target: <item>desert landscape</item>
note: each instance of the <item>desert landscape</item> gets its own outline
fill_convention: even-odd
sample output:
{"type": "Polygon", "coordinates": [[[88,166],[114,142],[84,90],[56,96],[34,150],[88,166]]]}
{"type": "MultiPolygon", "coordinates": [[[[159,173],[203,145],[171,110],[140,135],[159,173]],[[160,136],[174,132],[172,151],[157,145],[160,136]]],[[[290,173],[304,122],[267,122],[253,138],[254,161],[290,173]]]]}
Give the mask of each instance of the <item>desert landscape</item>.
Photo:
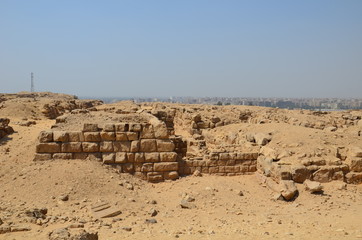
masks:
{"type": "Polygon", "coordinates": [[[362,111],[348,111],[328,112],[304,110],[292,110],[246,106],[226,106],[156,103],[136,103],[129,101],[106,104],[98,100],[80,100],[74,96],[62,94],[21,92],[17,94],[0,94],[0,194],[0,239],[49,239],[53,240],[72,239],[285,239],[362,239],[362,119],[362,111]]]}

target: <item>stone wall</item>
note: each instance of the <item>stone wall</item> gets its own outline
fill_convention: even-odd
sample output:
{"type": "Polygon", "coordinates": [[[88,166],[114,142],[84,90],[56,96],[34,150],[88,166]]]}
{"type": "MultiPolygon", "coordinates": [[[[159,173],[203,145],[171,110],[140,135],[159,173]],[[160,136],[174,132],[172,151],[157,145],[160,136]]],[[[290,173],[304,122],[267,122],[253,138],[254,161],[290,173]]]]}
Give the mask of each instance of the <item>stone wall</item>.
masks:
{"type": "Polygon", "coordinates": [[[256,160],[259,153],[223,152],[212,152],[201,157],[189,157],[187,153],[188,149],[188,143],[180,136],[169,136],[169,128],[165,125],[152,119],[149,123],[124,123],[106,124],[102,129],[96,124],[84,124],[82,131],[42,131],[39,136],[39,142],[36,147],[36,152],[34,160],[67,159],[90,159],[102,161],[105,164],[111,165],[117,168],[120,172],[129,173],[151,182],[159,182],[165,180],[172,180],[176,179],[181,175],[189,175],[197,170],[202,173],[229,176],[251,173],[256,171],[256,160]]]}
{"type": "Polygon", "coordinates": [[[128,123],[119,123],[115,124],[107,124],[103,129],[99,128],[97,124],[84,124],[83,131],[42,131],[39,136],[39,142],[36,147],[36,154],[34,160],[61,159],[96,159],[101,161],[105,164],[115,165],[122,172],[130,173],[152,182],[162,181],[166,179],[174,179],[178,178],[178,168],[177,155],[174,151],[175,147],[174,143],[168,138],[167,129],[158,128],[154,129],[152,124],[128,123]]]}

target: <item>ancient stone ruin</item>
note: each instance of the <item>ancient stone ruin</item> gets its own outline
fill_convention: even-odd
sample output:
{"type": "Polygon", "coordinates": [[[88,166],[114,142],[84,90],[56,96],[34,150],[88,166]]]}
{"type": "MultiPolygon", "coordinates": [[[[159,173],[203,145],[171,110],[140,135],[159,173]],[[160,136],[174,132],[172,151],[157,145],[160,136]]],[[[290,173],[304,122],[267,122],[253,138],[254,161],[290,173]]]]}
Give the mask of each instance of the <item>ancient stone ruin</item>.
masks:
{"type": "Polygon", "coordinates": [[[9,127],[10,120],[7,118],[0,118],[0,139],[14,132],[13,128],[10,125],[9,127]]]}

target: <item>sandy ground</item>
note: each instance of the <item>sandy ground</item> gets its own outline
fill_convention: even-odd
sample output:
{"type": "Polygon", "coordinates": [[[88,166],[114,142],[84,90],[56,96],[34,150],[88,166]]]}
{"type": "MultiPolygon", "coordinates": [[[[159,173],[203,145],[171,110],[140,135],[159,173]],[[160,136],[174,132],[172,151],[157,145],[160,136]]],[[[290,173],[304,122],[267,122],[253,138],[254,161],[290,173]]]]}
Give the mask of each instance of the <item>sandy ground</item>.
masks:
{"type": "MultiPolygon", "coordinates": [[[[362,185],[346,185],[340,182],[323,183],[324,194],[311,194],[304,190],[303,184],[297,184],[299,195],[294,201],[288,202],[274,199],[275,194],[261,183],[259,174],[230,177],[204,175],[200,177],[190,176],[174,181],[153,184],[135,178],[130,175],[117,173],[115,169],[103,165],[99,162],[86,160],[59,160],[40,162],[33,162],[36,141],[40,131],[51,127],[56,121],[43,118],[29,127],[12,124],[23,120],[19,117],[1,116],[10,118],[11,122],[15,132],[0,141],[0,219],[4,222],[0,227],[7,225],[27,227],[29,231],[5,233],[0,235],[0,239],[8,240],[19,239],[49,239],[48,235],[52,230],[80,223],[86,231],[98,231],[99,239],[231,239],[362,239],[362,185]],[[120,209],[122,213],[116,217],[98,220],[91,215],[90,206],[100,200],[106,201],[120,209]],[[35,222],[25,215],[26,211],[34,208],[48,208],[47,219],[35,222]],[[186,194],[195,199],[190,209],[181,208],[180,201],[186,194]],[[69,195],[69,201],[60,200],[61,195],[69,195]],[[155,219],[158,223],[148,223],[148,219],[155,219]],[[151,210],[156,210],[157,216],[151,216],[151,210]]],[[[75,228],[70,231],[79,230],[75,228]]]]}

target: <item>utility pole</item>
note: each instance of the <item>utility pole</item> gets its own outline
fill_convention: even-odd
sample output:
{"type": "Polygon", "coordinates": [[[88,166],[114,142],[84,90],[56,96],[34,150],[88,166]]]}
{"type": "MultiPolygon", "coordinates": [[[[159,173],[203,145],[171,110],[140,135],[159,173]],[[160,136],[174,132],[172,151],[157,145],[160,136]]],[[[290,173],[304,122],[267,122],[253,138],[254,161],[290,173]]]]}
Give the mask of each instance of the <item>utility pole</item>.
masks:
{"type": "Polygon", "coordinates": [[[34,75],[32,71],[31,74],[31,92],[34,92],[34,75]]]}

